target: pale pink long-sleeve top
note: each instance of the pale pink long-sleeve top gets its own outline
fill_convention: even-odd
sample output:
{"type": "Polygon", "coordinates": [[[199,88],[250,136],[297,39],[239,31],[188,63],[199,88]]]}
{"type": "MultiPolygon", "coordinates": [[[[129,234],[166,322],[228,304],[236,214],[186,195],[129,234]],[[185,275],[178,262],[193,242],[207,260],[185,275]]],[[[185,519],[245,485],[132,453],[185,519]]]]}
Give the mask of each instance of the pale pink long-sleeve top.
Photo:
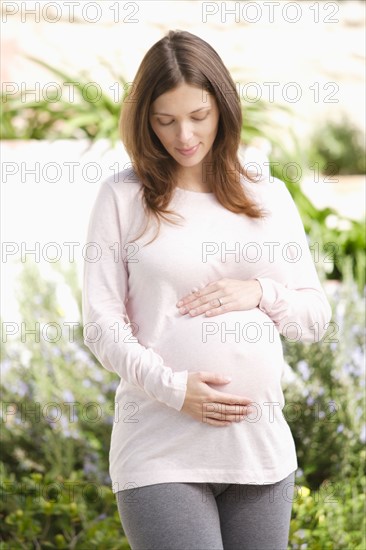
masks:
{"type": "Polygon", "coordinates": [[[253,182],[241,179],[247,194],[269,212],[265,221],[230,212],[220,204],[213,193],[203,193],[176,188],[169,208],[185,217],[177,226],[162,221],[159,235],[153,243],[143,246],[156,234],[154,225],[139,239],[135,239],[146,220],[142,200],[142,186],[130,167],[103,181],[92,210],[87,233],[87,252],[84,263],[83,302],[84,343],[107,370],[118,373],[120,380],[115,397],[116,405],[109,456],[113,492],[135,487],[167,482],[206,482],[252,484],[274,483],[284,478],[298,467],[294,440],[282,410],[285,404],[281,383],[284,360],[280,333],[292,340],[316,342],[324,336],[332,311],[318,277],[298,210],[285,184],[276,178],[253,182]],[[195,371],[215,371],[232,377],[231,383],[211,386],[216,390],[246,396],[254,402],[255,410],[242,421],[221,428],[196,420],[182,412],[188,373],[195,371]],[[182,315],[176,306],[178,299],[221,278],[258,279],[264,292],[258,307],[250,310],[227,312],[214,317],[182,315]]]}

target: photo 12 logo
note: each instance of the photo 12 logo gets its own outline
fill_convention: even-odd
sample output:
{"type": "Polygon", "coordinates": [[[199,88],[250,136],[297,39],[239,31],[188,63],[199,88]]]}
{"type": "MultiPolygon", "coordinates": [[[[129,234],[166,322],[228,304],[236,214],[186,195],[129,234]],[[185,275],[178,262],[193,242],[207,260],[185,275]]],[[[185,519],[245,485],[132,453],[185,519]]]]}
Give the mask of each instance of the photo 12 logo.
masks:
{"type": "Polygon", "coordinates": [[[201,9],[202,23],[209,23],[219,22],[224,23],[248,23],[267,22],[272,23],[283,21],[292,24],[296,23],[306,18],[315,23],[323,22],[326,23],[337,23],[340,21],[336,17],[339,10],[339,5],[335,2],[285,2],[287,3],[272,1],[251,1],[247,2],[203,2],[201,9]]]}
{"type": "Polygon", "coordinates": [[[140,5],[135,2],[123,2],[117,1],[112,3],[107,1],[99,2],[79,2],[75,1],[39,2],[26,1],[20,2],[8,1],[1,4],[2,17],[2,23],[6,23],[13,17],[20,18],[21,23],[34,22],[38,23],[43,22],[53,24],[60,21],[72,23],[77,23],[81,22],[94,24],[99,22],[102,18],[108,21],[112,15],[114,23],[139,23],[139,19],[136,16],[140,9],[140,5]]]}

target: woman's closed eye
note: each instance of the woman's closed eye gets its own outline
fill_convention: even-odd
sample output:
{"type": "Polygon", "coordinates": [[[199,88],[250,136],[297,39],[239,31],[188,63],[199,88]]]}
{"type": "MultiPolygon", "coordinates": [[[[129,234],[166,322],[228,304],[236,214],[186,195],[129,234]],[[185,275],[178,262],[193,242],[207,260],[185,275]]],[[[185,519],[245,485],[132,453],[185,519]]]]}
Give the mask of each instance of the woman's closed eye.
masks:
{"type": "MultiPolygon", "coordinates": [[[[164,123],[159,120],[158,119],[159,124],[163,126],[167,126],[173,123],[175,121],[173,120],[168,123],[164,123]]],[[[192,121],[193,120],[198,122],[199,121],[204,121],[208,116],[208,115],[203,118],[196,118],[192,117],[192,121]]]]}

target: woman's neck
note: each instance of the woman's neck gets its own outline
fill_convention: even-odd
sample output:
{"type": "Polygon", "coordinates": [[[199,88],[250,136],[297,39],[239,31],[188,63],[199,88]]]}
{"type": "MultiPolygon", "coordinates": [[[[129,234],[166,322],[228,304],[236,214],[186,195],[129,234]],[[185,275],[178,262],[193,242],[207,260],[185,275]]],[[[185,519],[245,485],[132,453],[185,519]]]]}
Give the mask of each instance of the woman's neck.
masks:
{"type": "Polygon", "coordinates": [[[177,175],[176,180],[176,185],[182,188],[194,191],[203,192],[212,192],[212,177],[210,176],[202,177],[204,176],[203,169],[202,165],[195,167],[191,167],[195,170],[180,170],[177,175]]]}

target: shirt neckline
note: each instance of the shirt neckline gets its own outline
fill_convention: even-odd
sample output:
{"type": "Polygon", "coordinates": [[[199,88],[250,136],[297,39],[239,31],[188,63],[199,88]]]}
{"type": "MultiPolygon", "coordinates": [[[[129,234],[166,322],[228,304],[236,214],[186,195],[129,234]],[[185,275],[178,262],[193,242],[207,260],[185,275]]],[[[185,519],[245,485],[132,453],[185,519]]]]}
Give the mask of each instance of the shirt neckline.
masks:
{"type": "Polygon", "coordinates": [[[214,194],[214,192],[204,192],[191,190],[179,187],[180,186],[176,186],[174,189],[179,192],[184,193],[188,193],[193,196],[193,195],[198,196],[213,196],[214,194]]]}

